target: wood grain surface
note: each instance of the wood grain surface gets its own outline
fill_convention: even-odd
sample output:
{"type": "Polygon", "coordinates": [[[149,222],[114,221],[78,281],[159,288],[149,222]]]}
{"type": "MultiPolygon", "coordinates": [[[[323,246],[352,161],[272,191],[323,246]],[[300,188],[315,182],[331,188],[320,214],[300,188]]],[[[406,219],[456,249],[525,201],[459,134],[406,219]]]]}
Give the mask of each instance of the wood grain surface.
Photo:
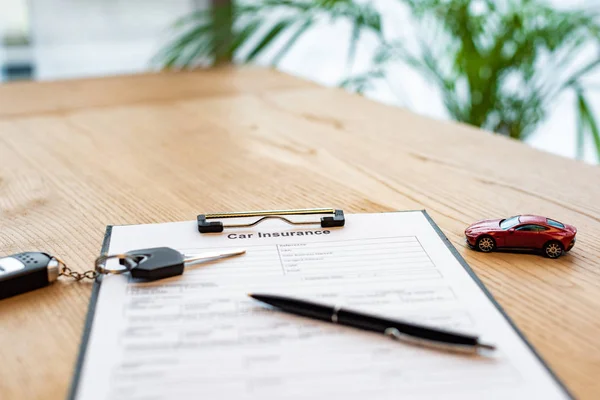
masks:
{"type": "MultiPolygon", "coordinates": [[[[133,224],[195,219],[199,212],[330,206],[353,212],[375,212],[406,209],[426,209],[548,363],[579,399],[600,399],[600,168],[533,150],[523,144],[457,124],[430,120],[400,109],[377,104],[338,89],[325,88],[266,69],[221,69],[203,72],[159,74],[44,83],[19,83],[0,86],[0,254],[31,250],[45,251],[62,257],[71,267],[82,271],[90,268],[99,252],[106,224],[133,224]],[[512,215],[532,212],[570,223],[579,229],[577,244],[569,254],[555,261],[538,256],[502,253],[482,254],[465,248],[463,232],[467,224],[479,219],[512,215]]],[[[92,285],[61,280],[50,287],[0,301],[0,399],[63,399],[70,385],[92,285]]]]}

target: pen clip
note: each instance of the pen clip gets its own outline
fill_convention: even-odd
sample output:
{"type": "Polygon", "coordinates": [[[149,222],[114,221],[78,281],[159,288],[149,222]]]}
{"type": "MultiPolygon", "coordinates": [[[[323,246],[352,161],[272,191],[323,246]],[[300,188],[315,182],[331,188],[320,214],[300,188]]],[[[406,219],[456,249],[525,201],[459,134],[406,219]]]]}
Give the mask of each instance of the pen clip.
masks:
{"type": "Polygon", "coordinates": [[[496,346],[478,343],[473,345],[456,344],[432,340],[417,337],[401,333],[397,328],[390,327],[385,329],[384,334],[392,339],[408,343],[414,345],[442,350],[450,352],[469,354],[479,354],[480,349],[494,350],[496,346]]]}

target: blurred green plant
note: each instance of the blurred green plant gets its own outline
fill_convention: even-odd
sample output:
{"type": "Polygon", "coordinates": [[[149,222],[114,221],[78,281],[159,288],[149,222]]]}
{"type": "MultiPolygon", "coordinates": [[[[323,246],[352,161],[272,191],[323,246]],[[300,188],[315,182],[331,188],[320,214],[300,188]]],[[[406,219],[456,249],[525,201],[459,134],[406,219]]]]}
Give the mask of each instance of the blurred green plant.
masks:
{"type": "Polygon", "coordinates": [[[593,142],[600,161],[600,132],[596,115],[590,106],[585,78],[600,67],[600,25],[597,12],[590,10],[563,10],[552,7],[542,0],[397,0],[409,9],[416,22],[417,34],[410,38],[387,38],[383,33],[380,13],[370,4],[347,0],[262,0],[248,4],[244,3],[194,13],[184,17],[175,24],[176,36],[155,58],[165,67],[211,66],[226,58],[245,63],[251,62],[277,42],[279,46],[270,61],[276,66],[303,35],[319,23],[343,20],[351,23],[352,29],[348,45],[348,64],[352,65],[358,40],[364,32],[373,32],[381,43],[373,58],[372,68],[365,73],[344,79],[341,86],[363,93],[377,81],[393,75],[392,67],[400,63],[410,66],[437,88],[450,116],[456,120],[521,140],[531,134],[548,115],[559,96],[571,91],[575,96],[577,117],[577,157],[582,157],[586,137],[593,142]],[[599,56],[582,67],[581,56],[594,45],[599,56]]]}
{"type": "Polygon", "coordinates": [[[272,65],[277,65],[302,36],[310,29],[325,22],[348,21],[353,25],[349,45],[348,60],[354,60],[357,43],[362,33],[366,31],[373,32],[382,39],[381,20],[379,13],[369,4],[359,4],[351,0],[259,0],[250,2],[234,2],[211,9],[196,11],[179,19],[174,25],[176,36],[155,57],[154,61],[166,68],[180,67],[211,66],[224,59],[234,59],[239,62],[248,63],[253,61],[278,40],[283,40],[283,44],[270,60],[272,65]]]}
{"type": "Polygon", "coordinates": [[[575,94],[577,115],[577,156],[582,158],[585,136],[589,135],[600,157],[600,138],[597,119],[590,107],[583,79],[600,65],[600,57],[590,61],[581,68],[581,56],[589,45],[595,46],[600,55],[600,27],[597,14],[588,10],[558,10],[538,0],[507,0],[503,1],[483,0],[404,0],[420,24],[416,49],[410,49],[400,40],[384,43],[374,58],[374,68],[366,74],[345,80],[345,86],[362,90],[375,79],[387,76],[386,69],[395,62],[403,62],[418,71],[437,87],[447,110],[453,119],[518,139],[524,139],[544,120],[560,95],[569,90],[575,94]]]}

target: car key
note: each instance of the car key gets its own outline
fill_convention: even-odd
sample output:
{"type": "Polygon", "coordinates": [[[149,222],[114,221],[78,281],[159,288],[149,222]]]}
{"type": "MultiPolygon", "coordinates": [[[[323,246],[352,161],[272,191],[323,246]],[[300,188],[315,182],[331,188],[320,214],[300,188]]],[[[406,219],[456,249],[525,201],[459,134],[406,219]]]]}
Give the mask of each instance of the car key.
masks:
{"type": "Polygon", "coordinates": [[[0,258],[0,299],[6,298],[47,286],[56,280],[59,276],[62,262],[58,259],[48,254],[40,252],[25,252],[0,258]]]}
{"type": "Polygon", "coordinates": [[[171,248],[164,247],[138,250],[123,254],[99,256],[96,260],[94,270],[79,272],[71,269],[62,261],[58,258],[42,252],[26,252],[0,258],[0,300],[47,286],[57,280],[60,275],[79,281],[86,279],[95,280],[98,275],[109,274],[120,274],[128,272],[135,278],[147,280],[156,280],[183,274],[185,266],[193,265],[201,262],[239,255],[245,253],[245,250],[234,250],[222,252],[209,252],[189,255],[185,255],[171,248]],[[120,262],[125,268],[113,269],[104,267],[104,262],[112,258],[118,258],[120,262]]]}
{"type": "Polygon", "coordinates": [[[212,260],[240,255],[245,253],[245,249],[239,249],[222,252],[208,252],[196,254],[183,254],[176,250],[166,247],[160,247],[130,251],[119,257],[119,263],[127,268],[133,278],[151,281],[167,278],[183,274],[185,267],[212,260]]]}

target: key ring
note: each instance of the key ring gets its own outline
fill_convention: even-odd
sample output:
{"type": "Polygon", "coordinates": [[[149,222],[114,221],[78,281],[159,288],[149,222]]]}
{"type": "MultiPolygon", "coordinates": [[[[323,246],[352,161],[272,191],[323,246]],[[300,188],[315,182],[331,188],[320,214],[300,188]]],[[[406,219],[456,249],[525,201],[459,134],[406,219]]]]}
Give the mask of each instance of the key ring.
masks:
{"type": "Polygon", "coordinates": [[[95,271],[97,274],[101,274],[105,275],[112,274],[116,275],[126,273],[128,272],[138,263],[136,258],[130,255],[126,254],[113,254],[109,255],[102,255],[95,259],[95,271]],[[125,260],[126,262],[124,268],[114,269],[105,268],[102,264],[111,259],[125,260]]]}

